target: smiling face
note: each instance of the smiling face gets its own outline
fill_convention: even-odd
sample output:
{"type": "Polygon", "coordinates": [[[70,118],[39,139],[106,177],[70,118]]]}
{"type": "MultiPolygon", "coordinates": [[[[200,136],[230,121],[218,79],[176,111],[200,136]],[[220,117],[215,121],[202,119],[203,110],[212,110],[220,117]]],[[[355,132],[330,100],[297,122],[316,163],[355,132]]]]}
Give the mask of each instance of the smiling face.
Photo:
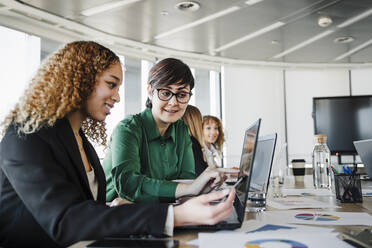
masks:
{"type": "Polygon", "coordinates": [[[114,107],[114,104],[120,101],[119,91],[118,93],[119,88],[122,83],[122,69],[119,61],[97,76],[95,87],[92,93],[88,98],[85,105],[85,109],[86,115],[96,120],[101,121],[105,120],[106,116],[110,114],[110,110],[114,107]]]}
{"type": "Polygon", "coordinates": [[[211,120],[203,124],[203,135],[204,141],[207,146],[216,142],[218,138],[219,134],[218,124],[215,121],[211,120]]]}
{"type": "MultiPolygon", "coordinates": [[[[159,99],[158,94],[158,90],[153,88],[148,84],[148,95],[152,103],[152,114],[156,124],[159,130],[164,128],[166,129],[170,124],[175,122],[180,119],[183,115],[187,107],[188,103],[179,103],[174,94],[171,99],[167,101],[163,101],[159,99]]],[[[182,93],[189,94],[190,90],[190,86],[188,85],[171,84],[160,88],[162,89],[166,89],[170,91],[175,94],[182,93]]],[[[179,95],[185,95],[181,94],[179,95]]]]}

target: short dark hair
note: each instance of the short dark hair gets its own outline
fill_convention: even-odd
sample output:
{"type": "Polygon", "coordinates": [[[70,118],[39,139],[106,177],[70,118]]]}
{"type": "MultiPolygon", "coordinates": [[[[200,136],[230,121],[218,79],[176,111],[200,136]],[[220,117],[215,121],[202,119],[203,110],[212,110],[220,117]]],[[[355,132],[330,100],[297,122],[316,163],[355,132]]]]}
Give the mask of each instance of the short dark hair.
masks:
{"type": "MultiPolygon", "coordinates": [[[[157,88],[167,86],[173,84],[185,85],[189,85],[191,91],[194,86],[194,78],[188,65],[187,65],[178,59],[172,58],[167,58],[160,61],[154,65],[151,69],[149,73],[148,84],[150,84],[152,88],[157,88]]],[[[151,100],[147,97],[146,103],[146,107],[152,108],[152,104],[151,100]]]]}

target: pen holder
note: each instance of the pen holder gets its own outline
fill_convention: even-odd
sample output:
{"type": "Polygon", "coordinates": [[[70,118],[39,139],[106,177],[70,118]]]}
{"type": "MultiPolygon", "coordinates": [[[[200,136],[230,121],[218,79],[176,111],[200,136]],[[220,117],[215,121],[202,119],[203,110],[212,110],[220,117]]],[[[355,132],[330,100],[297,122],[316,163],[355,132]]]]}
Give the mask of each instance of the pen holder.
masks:
{"type": "Polygon", "coordinates": [[[336,195],[337,200],[343,203],[354,203],[361,202],[363,201],[362,194],[361,185],[360,174],[347,174],[341,173],[343,174],[338,174],[334,175],[334,176],[336,195]]]}

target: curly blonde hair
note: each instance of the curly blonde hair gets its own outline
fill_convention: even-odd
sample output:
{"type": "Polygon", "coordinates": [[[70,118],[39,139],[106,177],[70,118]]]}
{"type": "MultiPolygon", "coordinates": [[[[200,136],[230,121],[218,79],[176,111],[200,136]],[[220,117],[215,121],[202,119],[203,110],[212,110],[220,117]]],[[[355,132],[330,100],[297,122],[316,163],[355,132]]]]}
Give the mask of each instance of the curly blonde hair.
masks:
{"type": "MultiPolygon", "coordinates": [[[[11,123],[17,126],[18,132],[27,134],[34,133],[44,127],[52,127],[58,119],[64,118],[70,113],[82,108],[88,97],[93,91],[98,76],[112,65],[120,61],[118,56],[113,52],[107,48],[97,43],[90,41],[75,41],[67,44],[61,49],[46,59],[38,70],[18,103],[1,124],[3,127],[3,135],[11,123]]],[[[82,131],[93,141],[106,146],[107,137],[105,125],[105,121],[98,121],[89,117],[82,123],[82,131]]]]}
{"type": "Polygon", "coordinates": [[[222,126],[222,123],[220,119],[214,116],[209,115],[205,115],[204,117],[203,115],[202,127],[204,128],[205,125],[210,123],[214,123],[217,125],[219,133],[219,135],[215,143],[214,144],[219,151],[222,152],[223,144],[225,141],[224,134],[222,126]]]}

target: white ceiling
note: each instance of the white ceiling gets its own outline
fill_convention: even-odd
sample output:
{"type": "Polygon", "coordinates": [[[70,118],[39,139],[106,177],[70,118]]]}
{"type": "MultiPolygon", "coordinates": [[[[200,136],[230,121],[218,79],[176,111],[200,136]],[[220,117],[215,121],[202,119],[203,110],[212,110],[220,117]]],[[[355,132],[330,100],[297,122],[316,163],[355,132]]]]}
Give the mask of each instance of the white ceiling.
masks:
{"type": "MultiPolygon", "coordinates": [[[[183,12],[175,8],[179,0],[132,0],[128,3],[121,0],[26,0],[22,1],[0,0],[0,24],[11,26],[9,20],[14,21],[19,29],[27,30],[22,22],[40,22],[46,28],[63,29],[67,36],[78,38],[94,38],[135,53],[136,49],[151,56],[170,54],[210,61],[246,61],[266,64],[285,63],[331,63],[336,65],[372,63],[372,5],[372,0],[264,0],[252,5],[236,0],[199,0],[200,8],[197,12],[183,12]],[[82,11],[112,2],[121,4],[121,6],[88,16],[83,16],[82,11]],[[327,15],[333,20],[329,27],[319,27],[317,18],[327,15]],[[337,37],[350,36],[354,38],[353,42],[345,44],[333,42],[337,37]]],[[[39,35],[48,37],[47,33],[39,35]]]]}

